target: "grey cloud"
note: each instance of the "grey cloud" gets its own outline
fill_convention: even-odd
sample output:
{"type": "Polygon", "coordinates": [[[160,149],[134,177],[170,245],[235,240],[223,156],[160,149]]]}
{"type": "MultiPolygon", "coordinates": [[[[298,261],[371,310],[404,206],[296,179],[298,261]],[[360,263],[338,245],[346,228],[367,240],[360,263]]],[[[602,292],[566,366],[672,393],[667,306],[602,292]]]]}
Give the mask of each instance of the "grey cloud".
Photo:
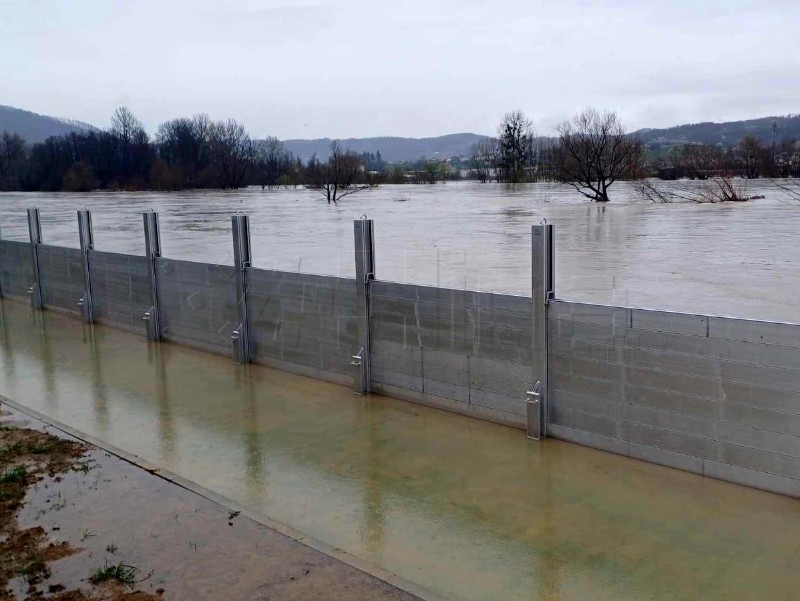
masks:
{"type": "Polygon", "coordinates": [[[393,4],[363,0],[318,0],[306,3],[268,0],[183,0],[125,3],[91,0],[69,3],[54,0],[0,1],[0,56],[12,58],[0,65],[3,88],[1,103],[104,125],[116,105],[125,101],[152,131],[164,119],[204,111],[216,118],[236,117],[257,135],[275,134],[281,137],[342,137],[376,135],[432,135],[461,131],[492,132],[501,114],[516,107],[528,112],[541,133],[551,133],[553,124],[589,104],[617,110],[632,127],[673,125],[679,122],[753,117],[773,113],[799,112],[797,34],[800,18],[794,3],[779,0],[676,0],[669,2],[614,1],[478,0],[411,0],[393,4]]]}

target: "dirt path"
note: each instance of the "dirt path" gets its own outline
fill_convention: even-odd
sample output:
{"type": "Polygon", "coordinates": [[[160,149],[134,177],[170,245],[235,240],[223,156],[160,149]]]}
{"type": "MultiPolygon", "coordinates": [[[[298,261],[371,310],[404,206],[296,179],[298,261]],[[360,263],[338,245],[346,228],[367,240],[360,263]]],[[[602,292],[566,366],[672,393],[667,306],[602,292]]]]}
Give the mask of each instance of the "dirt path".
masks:
{"type": "Polygon", "coordinates": [[[30,599],[130,601],[218,599],[233,600],[412,600],[416,597],[215,503],[103,451],[68,438],[65,434],[0,404],[0,601],[30,599]]]}

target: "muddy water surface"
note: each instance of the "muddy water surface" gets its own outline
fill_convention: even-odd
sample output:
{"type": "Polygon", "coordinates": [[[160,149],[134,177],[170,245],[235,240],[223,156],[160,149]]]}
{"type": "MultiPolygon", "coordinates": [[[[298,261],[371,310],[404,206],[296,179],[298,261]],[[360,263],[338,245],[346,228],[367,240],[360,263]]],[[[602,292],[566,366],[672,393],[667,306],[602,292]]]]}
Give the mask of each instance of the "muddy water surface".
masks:
{"type": "Polygon", "coordinates": [[[32,408],[236,500],[253,509],[440,593],[458,599],[586,600],[699,599],[709,600],[795,599],[800,586],[800,501],[551,440],[533,444],[519,431],[376,396],[361,399],[344,388],[257,366],[237,367],[231,361],[168,344],[153,345],[135,336],[99,326],[91,327],[50,312],[32,313],[26,306],[5,301],[0,324],[0,393],[32,408]]]}
{"type": "MultiPolygon", "coordinates": [[[[27,240],[25,208],[39,206],[45,243],[78,247],[76,209],[92,209],[98,250],[144,254],[142,211],[153,209],[160,212],[165,257],[232,264],[230,214],[241,210],[250,215],[254,266],[307,273],[353,276],[353,220],[365,214],[375,220],[377,277],[383,280],[530,295],[530,227],[544,218],[556,226],[557,296],[569,300],[783,321],[799,322],[800,263],[797,259],[797,242],[800,237],[800,202],[766,181],[741,181],[748,195],[765,195],[762,200],[714,205],[678,204],[660,205],[638,202],[624,182],[614,186],[613,201],[604,206],[589,203],[567,185],[529,184],[514,187],[466,182],[431,185],[389,185],[351,195],[337,205],[327,205],[316,192],[302,189],[261,190],[255,187],[235,192],[203,191],[180,193],[0,193],[0,228],[4,237],[27,240]]],[[[800,192],[800,183],[788,182],[800,192]]]]}

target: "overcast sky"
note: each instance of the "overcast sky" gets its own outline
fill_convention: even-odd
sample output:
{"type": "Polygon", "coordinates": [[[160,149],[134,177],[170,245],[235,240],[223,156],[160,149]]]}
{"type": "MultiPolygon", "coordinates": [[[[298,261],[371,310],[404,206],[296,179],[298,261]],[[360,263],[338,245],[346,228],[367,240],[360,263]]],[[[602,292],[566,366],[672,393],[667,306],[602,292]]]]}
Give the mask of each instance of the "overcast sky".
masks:
{"type": "Polygon", "coordinates": [[[467,131],[492,134],[502,113],[518,107],[528,114],[541,134],[550,134],[556,122],[589,105],[617,110],[631,129],[709,120],[717,121],[800,112],[800,1],[693,0],[651,1],[503,0],[383,1],[353,0],[284,1],[255,0],[0,0],[0,103],[106,126],[114,107],[126,104],[152,132],[163,119],[205,112],[214,118],[236,117],[256,136],[301,137],[428,136],[467,131]]]}

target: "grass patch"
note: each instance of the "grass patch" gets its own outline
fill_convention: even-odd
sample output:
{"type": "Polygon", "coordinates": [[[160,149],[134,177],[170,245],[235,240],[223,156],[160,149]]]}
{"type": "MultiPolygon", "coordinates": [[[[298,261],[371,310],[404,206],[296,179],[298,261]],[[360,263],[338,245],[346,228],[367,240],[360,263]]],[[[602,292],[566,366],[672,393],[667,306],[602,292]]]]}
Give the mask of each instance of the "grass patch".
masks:
{"type": "Polygon", "coordinates": [[[11,460],[24,452],[24,446],[19,442],[15,442],[0,449],[0,463],[4,463],[11,460]]]}
{"type": "Polygon", "coordinates": [[[0,476],[0,484],[12,484],[16,483],[21,484],[25,482],[28,474],[27,467],[25,466],[19,466],[11,470],[4,472],[2,476],[0,476]]]}
{"type": "Polygon", "coordinates": [[[96,585],[105,582],[114,581],[126,586],[133,588],[136,582],[135,577],[139,570],[137,567],[121,563],[110,565],[106,564],[104,567],[96,569],[90,577],[90,582],[96,585]]]}

